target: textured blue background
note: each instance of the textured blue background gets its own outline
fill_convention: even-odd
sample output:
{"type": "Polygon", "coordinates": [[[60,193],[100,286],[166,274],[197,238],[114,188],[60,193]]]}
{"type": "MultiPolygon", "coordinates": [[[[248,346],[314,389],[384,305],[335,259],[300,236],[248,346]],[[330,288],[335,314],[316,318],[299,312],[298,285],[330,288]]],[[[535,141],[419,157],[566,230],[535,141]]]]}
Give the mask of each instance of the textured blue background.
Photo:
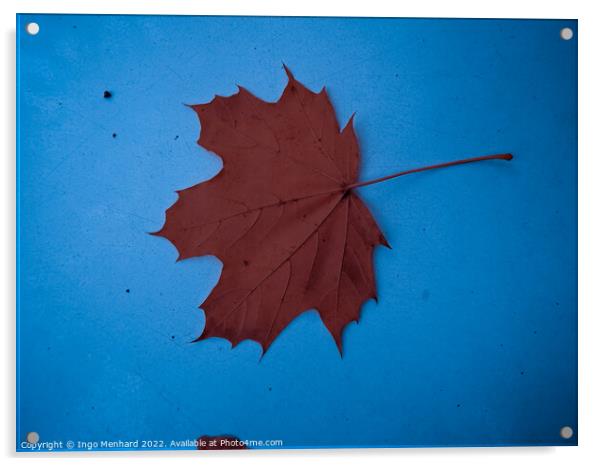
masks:
{"type": "Polygon", "coordinates": [[[285,447],[576,444],[559,436],[561,426],[577,427],[577,286],[576,257],[577,107],[577,40],[561,41],[559,30],[577,21],[433,20],[22,15],[18,17],[18,184],[19,188],[18,442],[30,431],[39,431],[42,440],[181,440],[227,433],[246,439],[283,439],[285,447]],[[211,177],[220,169],[221,160],[197,146],[198,118],[181,103],[199,103],[234,93],[238,82],[265,100],[277,100],[286,82],[281,62],[288,64],[298,79],[316,91],[326,84],[341,124],[356,110],[356,127],[362,150],[362,180],[449,159],[508,151],[517,156],[513,162],[492,162],[415,175],[361,189],[362,194],[394,249],[379,248],[375,256],[379,301],[365,304],[360,323],[345,329],[343,360],[314,310],[303,314],[284,331],[260,362],[260,346],[248,340],[232,351],[225,339],[189,344],[203,329],[203,314],[197,307],[218,280],[221,263],[211,256],[175,263],[176,249],[164,239],[147,235],[162,226],[165,211],[176,199],[175,191],[211,177]],[[35,19],[41,26],[38,36],[26,36],[23,25],[35,19]],[[113,92],[113,99],[102,99],[105,88],[113,92]]]}

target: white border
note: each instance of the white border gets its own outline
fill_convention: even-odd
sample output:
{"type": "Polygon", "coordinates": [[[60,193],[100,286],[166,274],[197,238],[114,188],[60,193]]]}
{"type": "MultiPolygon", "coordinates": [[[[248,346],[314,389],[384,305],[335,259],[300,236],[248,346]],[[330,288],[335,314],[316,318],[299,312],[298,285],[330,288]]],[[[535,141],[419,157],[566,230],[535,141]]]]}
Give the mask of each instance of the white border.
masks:
{"type": "Polygon", "coordinates": [[[0,4],[2,29],[1,68],[3,110],[0,115],[3,145],[0,190],[2,266],[0,270],[1,295],[4,299],[2,329],[2,381],[0,388],[4,405],[0,427],[1,452],[9,464],[34,458],[52,463],[63,463],[67,460],[97,464],[110,460],[126,461],[133,464],[162,464],[169,460],[184,463],[265,464],[339,464],[358,465],[369,461],[374,464],[479,464],[504,465],[541,464],[552,465],[593,464],[600,459],[600,400],[602,392],[599,355],[602,355],[601,340],[602,303],[596,289],[602,281],[598,268],[602,236],[600,215],[602,156],[598,111],[602,108],[600,85],[602,81],[600,50],[602,43],[602,26],[596,2],[575,0],[538,2],[523,0],[490,1],[456,0],[398,2],[379,0],[358,3],[320,0],[285,1],[203,1],[181,0],[95,0],[81,1],[2,0],[0,4]],[[15,44],[15,16],[16,12],[73,13],[274,15],[293,16],[362,16],[528,18],[579,18],[579,316],[579,447],[539,448],[468,448],[446,449],[249,451],[243,452],[121,452],[33,454],[14,454],[15,436],[15,272],[15,80],[14,76],[15,44]]]}

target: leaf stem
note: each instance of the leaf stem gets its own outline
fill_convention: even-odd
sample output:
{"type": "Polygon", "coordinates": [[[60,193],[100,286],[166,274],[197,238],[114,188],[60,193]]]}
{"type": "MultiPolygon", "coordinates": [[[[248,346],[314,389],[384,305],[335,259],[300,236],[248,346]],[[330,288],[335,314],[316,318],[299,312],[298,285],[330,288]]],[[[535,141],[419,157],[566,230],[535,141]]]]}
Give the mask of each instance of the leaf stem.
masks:
{"type": "Polygon", "coordinates": [[[379,178],[371,180],[356,183],[346,186],[347,190],[366,186],[382,182],[405,175],[429,170],[448,167],[458,165],[482,161],[489,160],[503,160],[510,161],[514,157],[508,153],[503,154],[499,154],[484,156],[463,159],[439,164],[432,165],[414,169],[403,171],[379,178]]]}

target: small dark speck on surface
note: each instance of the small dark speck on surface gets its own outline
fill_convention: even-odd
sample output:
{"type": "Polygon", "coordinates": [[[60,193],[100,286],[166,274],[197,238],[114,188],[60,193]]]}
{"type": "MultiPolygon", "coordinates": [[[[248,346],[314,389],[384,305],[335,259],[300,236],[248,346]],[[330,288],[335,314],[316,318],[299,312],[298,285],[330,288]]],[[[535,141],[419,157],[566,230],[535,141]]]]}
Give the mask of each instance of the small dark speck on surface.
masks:
{"type": "Polygon", "coordinates": [[[172,334],[171,339],[174,340],[175,338],[174,334],[173,336],[172,334]]]}
{"type": "Polygon", "coordinates": [[[106,99],[108,99],[112,97],[112,93],[110,91],[106,90],[105,90],[103,94],[103,97],[106,99]]]}
{"type": "Polygon", "coordinates": [[[522,371],[521,370],[520,375],[524,375],[524,371],[522,371]]]}
{"type": "Polygon", "coordinates": [[[178,140],[179,139],[179,135],[176,135],[174,138],[174,140],[178,140]]]}
{"type": "Polygon", "coordinates": [[[117,137],[117,133],[112,133],[112,137],[115,138],[117,137]]]}
{"type": "Polygon", "coordinates": [[[459,408],[461,407],[461,404],[457,404],[456,407],[459,408]]]}
{"type": "Polygon", "coordinates": [[[270,385],[268,388],[268,391],[272,391],[272,387],[270,385]]]}
{"type": "Polygon", "coordinates": [[[126,289],[125,291],[126,293],[130,293],[130,289],[126,289]]]}
{"type": "Polygon", "coordinates": [[[536,335],[537,334],[537,330],[534,330],[533,333],[534,334],[536,335]]]}
{"type": "Polygon", "coordinates": [[[559,306],[559,302],[555,302],[555,305],[558,306],[559,306]]]}
{"type": "Polygon", "coordinates": [[[428,301],[429,297],[430,299],[430,294],[429,290],[425,289],[422,293],[422,300],[424,301],[428,301]]]}

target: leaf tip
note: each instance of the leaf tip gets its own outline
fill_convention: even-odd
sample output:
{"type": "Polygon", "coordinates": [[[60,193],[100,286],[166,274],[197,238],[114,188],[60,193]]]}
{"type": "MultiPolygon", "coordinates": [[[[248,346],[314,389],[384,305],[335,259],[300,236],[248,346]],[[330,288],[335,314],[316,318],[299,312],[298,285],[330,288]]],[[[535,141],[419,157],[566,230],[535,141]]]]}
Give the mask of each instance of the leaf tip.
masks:
{"type": "Polygon", "coordinates": [[[340,331],[338,334],[332,334],[333,337],[338,350],[339,355],[341,358],[342,360],[343,356],[343,351],[342,336],[340,331]]]}
{"type": "Polygon", "coordinates": [[[260,342],[259,341],[260,349],[260,353],[258,361],[258,363],[261,363],[267,351],[267,346],[260,342]]]}
{"type": "Polygon", "coordinates": [[[353,130],[354,119],[356,115],[356,112],[353,112],[350,117],[346,124],[343,128],[342,133],[344,133],[350,130],[353,130]]]}
{"type": "Polygon", "coordinates": [[[289,80],[290,81],[294,81],[295,79],[291,71],[283,61],[282,64],[282,65],[285,72],[289,80]]]}

